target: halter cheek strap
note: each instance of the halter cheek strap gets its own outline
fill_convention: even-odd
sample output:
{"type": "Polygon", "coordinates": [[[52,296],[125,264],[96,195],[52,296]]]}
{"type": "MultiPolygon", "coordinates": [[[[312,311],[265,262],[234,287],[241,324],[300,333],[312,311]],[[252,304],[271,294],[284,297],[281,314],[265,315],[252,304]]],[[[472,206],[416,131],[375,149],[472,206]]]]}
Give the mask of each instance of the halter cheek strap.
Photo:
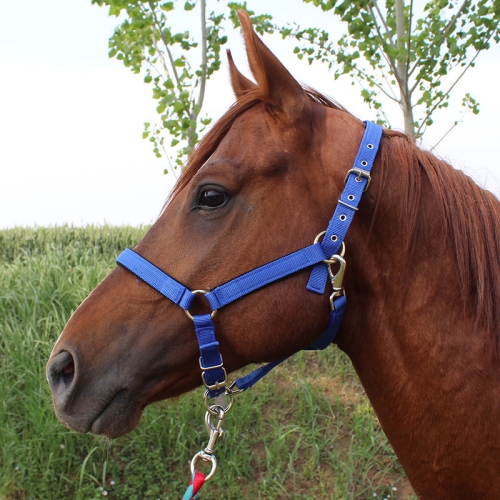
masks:
{"type": "Polygon", "coordinates": [[[273,362],[259,368],[250,374],[237,380],[230,388],[227,384],[227,378],[215,333],[213,318],[217,310],[246,295],[278,280],[312,266],[312,271],[307,286],[307,290],[323,295],[329,276],[332,284],[333,292],[330,297],[331,309],[328,325],[324,333],[306,349],[323,349],[332,343],[337,332],[347,304],[342,285],[342,280],[345,262],[339,253],[348,229],[358,208],[361,197],[370,184],[370,172],[373,166],[382,135],[381,127],[367,120],[364,135],[353,166],[347,173],[345,189],[342,193],[333,216],[325,232],[322,242],[318,242],[259,267],[216,287],[208,292],[198,290],[192,291],[158,268],[131,249],[126,249],[117,259],[117,263],[127,269],[167,298],[185,310],[187,315],[193,320],[200,351],[200,364],[203,382],[212,398],[236,386],[237,390],[232,392],[244,391],[252,386],[272,369],[284,360],[273,362]],[[203,293],[212,309],[212,314],[190,315],[189,310],[196,295],[203,293]],[[341,270],[334,276],[331,269],[333,263],[340,263],[341,270]]]}

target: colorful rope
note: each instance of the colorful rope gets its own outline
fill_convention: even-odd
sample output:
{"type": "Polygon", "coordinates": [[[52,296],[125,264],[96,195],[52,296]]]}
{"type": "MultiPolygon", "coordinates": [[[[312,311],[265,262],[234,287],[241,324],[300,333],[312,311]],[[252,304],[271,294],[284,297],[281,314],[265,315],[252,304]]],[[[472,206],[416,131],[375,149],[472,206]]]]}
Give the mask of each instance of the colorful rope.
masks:
{"type": "Polygon", "coordinates": [[[194,500],[197,494],[205,482],[205,475],[197,471],[195,471],[192,476],[189,487],[187,489],[182,499],[183,500],[194,500]]]}

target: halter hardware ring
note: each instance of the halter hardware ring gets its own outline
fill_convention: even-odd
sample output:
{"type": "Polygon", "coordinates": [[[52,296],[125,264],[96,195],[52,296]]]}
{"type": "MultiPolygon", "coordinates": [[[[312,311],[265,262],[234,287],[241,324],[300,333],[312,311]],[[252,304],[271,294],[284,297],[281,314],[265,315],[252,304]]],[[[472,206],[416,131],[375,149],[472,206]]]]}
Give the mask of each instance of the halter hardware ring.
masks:
{"type": "Polygon", "coordinates": [[[204,404],[207,410],[210,414],[217,417],[222,409],[224,413],[228,413],[231,409],[234,403],[234,394],[223,393],[228,397],[229,401],[225,409],[218,405],[209,405],[208,400],[210,396],[208,388],[204,394],[204,404]]]}
{"type": "Polygon", "coordinates": [[[205,477],[205,482],[209,481],[214,475],[216,471],[217,467],[217,461],[215,456],[208,454],[203,451],[199,451],[199,452],[195,454],[191,461],[190,468],[191,474],[195,474],[195,464],[200,457],[204,462],[211,462],[212,464],[210,473],[205,477]]]}
{"type": "MultiPolygon", "coordinates": [[[[341,257],[344,257],[346,248],[343,240],[341,243],[341,249],[338,255],[341,257]]],[[[324,230],[317,235],[314,240],[314,244],[318,243],[319,239],[326,234],[326,230],[324,230]]],[[[335,257],[333,256],[329,259],[322,260],[327,264],[331,264],[337,262],[337,260],[331,260],[335,257]]]]}
{"type": "MultiPolygon", "coordinates": [[[[191,293],[195,295],[206,295],[208,292],[204,290],[195,290],[191,292],[191,293]]],[[[188,309],[183,309],[186,315],[190,320],[194,321],[194,317],[193,316],[189,311],[188,309]]],[[[213,319],[215,316],[217,312],[217,309],[211,312],[211,318],[213,319]]]]}

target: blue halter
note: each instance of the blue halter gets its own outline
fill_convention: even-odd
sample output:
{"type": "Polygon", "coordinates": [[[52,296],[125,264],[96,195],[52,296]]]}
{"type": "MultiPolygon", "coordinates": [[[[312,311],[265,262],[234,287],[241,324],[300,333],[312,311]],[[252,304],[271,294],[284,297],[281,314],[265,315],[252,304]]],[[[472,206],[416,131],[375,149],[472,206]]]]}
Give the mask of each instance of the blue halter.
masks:
{"type": "Polygon", "coordinates": [[[342,279],[345,266],[345,261],[339,253],[363,193],[370,184],[370,172],[373,166],[382,135],[382,128],[374,123],[367,121],[364,135],[353,166],[347,173],[345,181],[346,185],[328,227],[324,233],[323,240],[254,269],[219,286],[208,292],[200,290],[191,291],[131,249],[126,249],[117,257],[117,262],[174,303],[180,306],[193,321],[200,350],[200,367],[202,371],[202,380],[210,396],[214,397],[226,391],[241,392],[252,386],[272,369],[284,360],[273,362],[259,368],[250,374],[237,380],[229,388],[227,384],[227,376],[216,338],[213,318],[218,309],[254,291],[303,269],[312,267],[312,271],[306,288],[313,293],[324,294],[328,277],[332,280],[333,293],[330,297],[331,309],[327,330],[305,350],[325,349],[334,340],[344,313],[347,302],[342,286],[342,279]],[[203,294],[212,309],[212,314],[191,315],[189,310],[197,294],[203,294]],[[331,270],[333,263],[340,263],[340,271],[334,276],[331,270]]]}

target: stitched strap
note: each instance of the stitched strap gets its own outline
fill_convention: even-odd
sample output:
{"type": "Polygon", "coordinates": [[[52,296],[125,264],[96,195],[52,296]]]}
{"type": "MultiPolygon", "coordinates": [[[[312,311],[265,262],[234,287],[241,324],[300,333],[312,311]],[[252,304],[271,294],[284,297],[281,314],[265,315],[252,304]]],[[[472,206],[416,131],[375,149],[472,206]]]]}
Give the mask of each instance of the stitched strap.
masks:
{"type": "Polygon", "coordinates": [[[116,262],[127,269],[160,293],[185,310],[189,309],[195,297],[191,291],[138,254],[130,249],[126,249],[117,257],[116,262]]]}
{"type": "Polygon", "coordinates": [[[337,333],[345,311],[347,304],[346,296],[342,295],[334,300],[334,310],[331,311],[329,321],[326,329],[321,336],[303,350],[323,350],[329,346],[334,340],[337,333]]]}
{"type": "Polygon", "coordinates": [[[258,368],[249,374],[236,380],[235,384],[239,390],[244,391],[250,388],[274,368],[286,360],[288,357],[281,360],[269,363],[262,366],[258,368]]]}
{"type": "MultiPolygon", "coordinates": [[[[352,169],[349,172],[346,178],[346,185],[342,193],[332,218],[321,243],[324,252],[328,258],[338,253],[359,205],[363,192],[368,184],[369,176],[377,154],[382,134],[382,127],[368,121],[365,123],[366,129],[352,169]]],[[[323,295],[328,277],[327,267],[324,263],[314,266],[306,289],[323,295]]]]}
{"type": "Polygon", "coordinates": [[[198,315],[193,316],[193,320],[194,324],[200,352],[200,366],[203,372],[203,377],[207,386],[212,386],[225,381],[225,373],[222,367],[223,361],[219,349],[219,343],[216,339],[215,334],[215,327],[210,314],[198,315]]]}
{"type": "Polygon", "coordinates": [[[217,287],[213,290],[204,296],[214,310],[218,309],[256,290],[287,276],[320,262],[326,258],[320,243],[316,243],[261,266],[217,287]]]}

